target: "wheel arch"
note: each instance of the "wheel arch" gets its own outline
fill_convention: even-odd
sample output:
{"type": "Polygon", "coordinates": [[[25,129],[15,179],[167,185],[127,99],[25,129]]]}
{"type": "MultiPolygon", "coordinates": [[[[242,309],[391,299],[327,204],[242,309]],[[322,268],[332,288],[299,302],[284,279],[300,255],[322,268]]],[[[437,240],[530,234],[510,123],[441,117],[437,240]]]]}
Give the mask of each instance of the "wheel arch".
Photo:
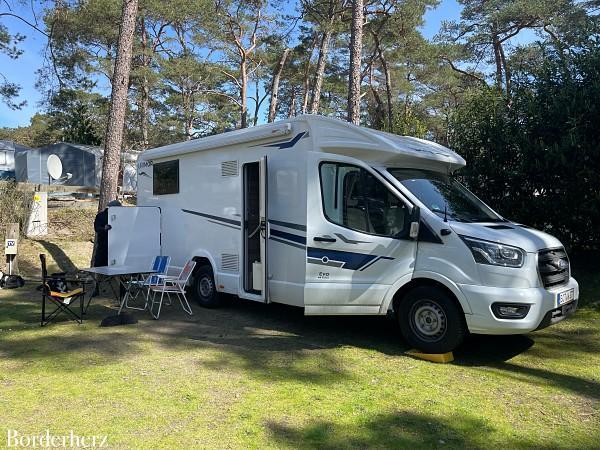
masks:
{"type": "Polygon", "coordinates": [[[472,314],[472,311],[466,298],[458,286],[445,277],[436,273],[419,272],[414,274],[409,280],[403,279],[389,290],[382,305],[382,313],[386,313],[390,309],[397,310],[397,304],[402,301],[407,292],[416,287],[421,286],[427,286],[436,287],[447,293],[457,304],[465,314],[472,314]]]}
{"type": "Polygon", "coordinates": [[[195,255],[189,258],[197,263],[194,269],[194,275],[199,268],[203,265],[207,264],[211,266],[215,279],[218,277],[217,266],[216,262],[210,253],[202,249],[198,249],[191,254],[195,255]]]}

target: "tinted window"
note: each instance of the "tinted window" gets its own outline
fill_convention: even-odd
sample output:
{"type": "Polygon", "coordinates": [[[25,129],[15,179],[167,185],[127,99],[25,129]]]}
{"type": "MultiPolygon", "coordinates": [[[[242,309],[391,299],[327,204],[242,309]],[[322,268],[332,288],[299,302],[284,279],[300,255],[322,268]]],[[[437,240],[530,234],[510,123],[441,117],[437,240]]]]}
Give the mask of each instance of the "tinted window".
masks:
{"type": "Polygon", "coordinates": [[[153,194],[156,195],[175,194],[179,192],[179,160],[170,161],[159,163],[155,163],[153,166],[153,194]]]}
{"type": "Polygon", "coordinates": [[[322,197],[324,211],[328,220],[339,225],[358,231],[385,236],[396,237],[404,234],[408,217],[408,209],[405,204],[388,190],[385,186],[366,170],[350,165],[331,163],[323,163],[320,168],[322,197]]]}
{"type": "Polygon", "coordinates": [[[457,181],[448,175],[436,172],[412,169],[387,169],[397,179],[431,211],[442,217],[446,217],[450,220],[466,222],[487,222],[504,221],[500,217],[457,181]]]}

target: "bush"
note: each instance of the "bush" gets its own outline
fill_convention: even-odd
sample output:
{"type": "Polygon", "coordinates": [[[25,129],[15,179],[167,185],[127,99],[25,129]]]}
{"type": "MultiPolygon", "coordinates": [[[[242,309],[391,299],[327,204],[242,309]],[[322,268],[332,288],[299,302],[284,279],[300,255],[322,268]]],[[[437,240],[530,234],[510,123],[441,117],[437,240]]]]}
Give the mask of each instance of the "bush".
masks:
{"type": "Polygon", "coordinates": [[[9,223],[19,223],[21,231],[24,234],[27,223],[31,202],[32,193],[23,192],[18,190],[16,182],[0,182],[0,239],[3,247],[5,236],[6,228],[9,223]]]}
{"type": "Polygon", "coordinates": [[[551,57],[530,76],[519,77],[520,83],[514,87],[510,100],[493,88],[479,90],[471,94],[463,105],[457,109],[451,120],[450,145],[467,159],[467,166],[460,174],[469,187],[508,218],[546,231],[559,237],[567,246],[582,249],[600,248],[600,144],[599,140],[600,108],[600,49],[574,55],[568,61],[558,56],[551,57]]]}

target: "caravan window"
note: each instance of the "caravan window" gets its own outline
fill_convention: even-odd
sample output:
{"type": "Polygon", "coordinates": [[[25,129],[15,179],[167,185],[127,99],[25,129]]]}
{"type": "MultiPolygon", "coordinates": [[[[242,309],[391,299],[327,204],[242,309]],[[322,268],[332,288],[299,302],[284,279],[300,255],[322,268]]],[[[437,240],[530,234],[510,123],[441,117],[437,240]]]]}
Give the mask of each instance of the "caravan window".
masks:
{"type": "Polygon", "coordinates": [[[322,163],[320,168],[322,200],[325,216],[331,222],[358,231],[382,236],[395,237],[400,237],[406,234],[409,212],[407,206],[370,173],[359,167],[345,164],[329,163],[322,163]]]}
{"type": "Polygon", "coordinates": [[[166,161],[168,162],[156,163],[153,166],[153,194],[158,195],[175,194],[179,193],[179,160],[166,161]]]}

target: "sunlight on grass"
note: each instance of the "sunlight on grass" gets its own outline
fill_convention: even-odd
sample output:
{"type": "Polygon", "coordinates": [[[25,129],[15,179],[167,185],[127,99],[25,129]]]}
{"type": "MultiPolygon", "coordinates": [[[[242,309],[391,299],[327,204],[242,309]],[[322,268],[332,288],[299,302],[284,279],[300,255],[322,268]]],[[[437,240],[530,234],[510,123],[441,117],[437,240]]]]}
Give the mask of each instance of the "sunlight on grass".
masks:
{"type": "Polygon", "coordinates": [[[438,365],[406,357],[394,324],[384,318],[372,320],[306,318],[289,308],[237,302],[222,310],[195,310],[196,315],[189,320],[175,309],[166,309],[164,321],[154,322],[141,312],[137,326],[98,328],[99,320],[110,313],[108,300],[94,301],[84,326],[65,321],[42,328],[38,327],[39,295],[30,284],[25,290],[0,291],[0,428],[14,428],[23,433],[39,433],[47,428],[58,434],[73,429],[81,435],[108,434],[110,447],[129,448],[175,448],[186,447],[312,448],[401,447],[488,448],[492,446],[574,448],[591,448],[598,443],[600,386],[599,312],[584,308],[573,319],[526,337],[474,338],[458,353],[455,364],[438,365]]]}

